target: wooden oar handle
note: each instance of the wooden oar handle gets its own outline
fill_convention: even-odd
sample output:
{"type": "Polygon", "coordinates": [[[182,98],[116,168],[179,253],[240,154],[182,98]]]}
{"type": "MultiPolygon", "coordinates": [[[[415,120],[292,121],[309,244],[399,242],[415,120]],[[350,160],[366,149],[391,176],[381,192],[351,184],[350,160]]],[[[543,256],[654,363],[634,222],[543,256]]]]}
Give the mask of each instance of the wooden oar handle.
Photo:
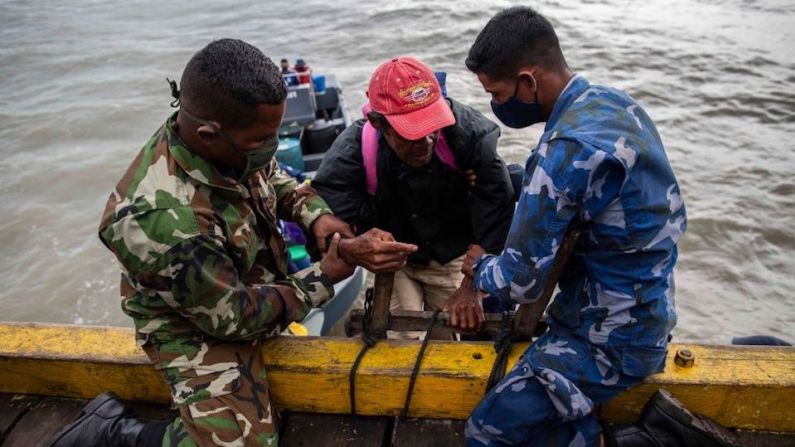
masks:
{"type": "Polygon", "coordinates": [[[373,301],[372,318],[370,325],[372,333],[385,337],[386,332],[389,324],[389,315],[390,303],[394,282],[394,271],[387,273],[379,273],[375,274],[373,301]]]}

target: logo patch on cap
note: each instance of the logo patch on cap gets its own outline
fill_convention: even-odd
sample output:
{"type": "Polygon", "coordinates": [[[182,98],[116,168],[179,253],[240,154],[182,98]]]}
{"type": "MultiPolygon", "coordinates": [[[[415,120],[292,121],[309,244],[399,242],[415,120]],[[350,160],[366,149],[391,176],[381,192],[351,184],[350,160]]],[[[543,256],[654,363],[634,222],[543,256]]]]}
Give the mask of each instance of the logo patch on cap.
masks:
{"type": "Polygon", "coordinates": [[[429,81],[421,81],[409,87],[402,89],[398,92],[399,97],[402,98],[405,103],[403,105],[404,108],[413,109],[422,107],[429,102],[434,99],[435,95],[433,89],[433,83],[429,81]]]}

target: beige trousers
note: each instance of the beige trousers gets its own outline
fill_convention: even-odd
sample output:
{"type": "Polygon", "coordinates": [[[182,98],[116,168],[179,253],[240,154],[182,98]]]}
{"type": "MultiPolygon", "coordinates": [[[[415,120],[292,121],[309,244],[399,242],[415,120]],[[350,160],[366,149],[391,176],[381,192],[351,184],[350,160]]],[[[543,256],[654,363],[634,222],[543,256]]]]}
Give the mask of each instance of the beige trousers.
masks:
{"type": "MultiPolygon", "coordinates": [[[[442,308],[446,301],[457,289],[464,277],[461,271],[464,255],[444,265],[432,260],[427,266],[410,264],[395,273],[394,285],[390,303],[390,311],[401,310],[410,310],[417,311],[426,310],[433,311],[442,308]]],[[[409,331],[388,331],[389,338],[402,339],[417,339],[423,336],[425,332],[409,331]]]]}

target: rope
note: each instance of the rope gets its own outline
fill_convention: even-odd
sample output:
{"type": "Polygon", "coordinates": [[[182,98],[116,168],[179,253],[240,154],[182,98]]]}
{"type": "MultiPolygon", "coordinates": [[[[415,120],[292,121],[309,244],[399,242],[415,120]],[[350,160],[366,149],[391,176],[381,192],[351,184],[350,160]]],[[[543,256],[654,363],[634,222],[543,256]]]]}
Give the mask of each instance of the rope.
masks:
{"type": "Polygon", "coordinates": [[[503,316],[500,330],[495,338],[494,350],[497,354],[486,386],[486,393],[500,382],[504,376],[507,362],[508,355],[511,350],[511,338],[513,322],[513,312],[503,312],[503,316]]]}
{"type": "Polygon", "coordinates": [[[355,381],[357,371],[363,357],[370,348],[375,345],[379,338],[377,333],[375,334],[370,325],[372,317],[373,291],[373,287],[366,290],[364,305],[364,314],[362,324],[363,331],[361,336],[364,343],[353,364],[349,373],[349,395],[351,415],[356,416],[355,381]]]}
{"type": "Polygon", "coordinates": [[[430,340],[433,327],[441,310],[437,309],[434,312],[426,329],[426,333],[417,356],[409,381],[409,385],[403,409],[400,416],[401,420],[405,420],[408,414],[412,395],[420,367],[425,351],[430,340]]]}

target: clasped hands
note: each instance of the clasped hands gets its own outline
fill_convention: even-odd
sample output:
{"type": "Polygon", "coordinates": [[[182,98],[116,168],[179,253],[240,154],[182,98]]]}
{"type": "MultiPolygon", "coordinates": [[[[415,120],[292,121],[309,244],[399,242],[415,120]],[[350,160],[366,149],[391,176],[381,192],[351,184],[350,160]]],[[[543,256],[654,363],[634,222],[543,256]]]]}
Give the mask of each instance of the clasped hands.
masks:
{"type": "Polygon", "coordinates": [[[376,228],[370,230],[358,236],[354,235],[348,224],[331,214],[323,214],[314,221],[311,229],[317,241],[319,250],[324,253],[321,263],[322,270],[335,282],[350,276],[357,265],[376,273],[397,271],[405,265],[410,254],[417,251],[417,245],[397,242],[390,233],[376,228]],[[333,235],[327,247],[326,240],[329,235],[333,235]]]}
{"type": "MultiPolygon", "coordinates": [[[[359,236],[355,236],[347,224],[331,214],[324,214],[317,218],[311,228],[318,243],[318,247],[324,255],[321,261],[321,269],[335,282],[350,276],[357,264],[375,273],[396,271],[405,266],[409,255],[417,251],[416,245],[397,242],[389,232],[374,228],[359,236]],[[333,235],[327,247],[326,239],[329,235],[333,235]]],[[[486,253],[480,245],[472,244],[467,251],[461,271],[466,275],[460,286],[447,301],[443,307],[444,312],[449,312],[451,326],[463,330],[480,330],[485,322],[481,295],[475,287],[472,278],[474,274],[473,265],[480,256],[486,253]]]]}

